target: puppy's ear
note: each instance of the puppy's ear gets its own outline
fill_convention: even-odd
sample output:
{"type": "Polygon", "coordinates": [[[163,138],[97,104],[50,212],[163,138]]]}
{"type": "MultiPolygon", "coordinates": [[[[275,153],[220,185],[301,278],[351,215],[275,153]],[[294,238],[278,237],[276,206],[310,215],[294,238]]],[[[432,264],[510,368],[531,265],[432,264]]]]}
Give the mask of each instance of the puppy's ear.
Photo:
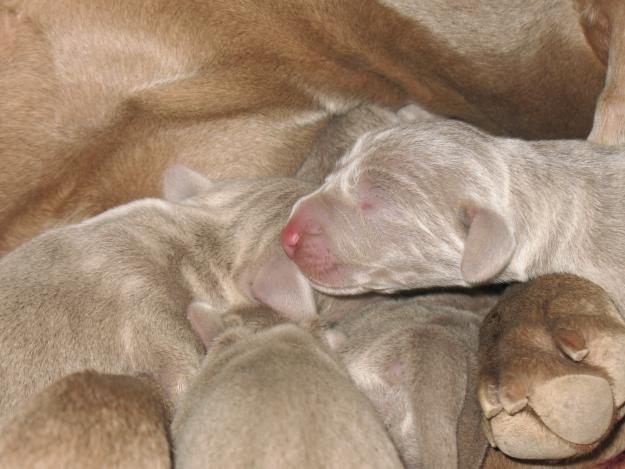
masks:
{"type": "Polygon", "coordinates": [[[251,293],[254,299],[282,314],[290,320],[297,321],[316,316],[317,310],[312,288],[306,279],[296,266],[276,243],[276,246],[272,246],[271,251],[254,273],[251,282],[251,293]]]}
{"type": "Polygon", "coordinates": [[[226,329],[220,313],[212,308],[206,303],[197,301],[190,304],[187,309],[187,317],[191,324],[193,329],[202,342],[206,350],[208,350],[212,342],[226,329]]]}
{"type": "Polygon", "coordinates": [[[172,202],[179,202],[185,199],[207,192],[213,184],[212,181],[201,174],[182,165],[174,165],[167,169],[164,174],[163,183],[163,196],[165,200],[172,202]]]}
{"type": "Polygon", "coordinates": [[[461,273],[464,280],[470,284],[479,284],[491,280],[501,273],[508,264],[516,247],[516,242],[510,226],[501,215],[492,210],[484,208],[467,208],[464,214],[465,222],[469,227],[468,235],[466,239],[461,264],[461,273]]]}

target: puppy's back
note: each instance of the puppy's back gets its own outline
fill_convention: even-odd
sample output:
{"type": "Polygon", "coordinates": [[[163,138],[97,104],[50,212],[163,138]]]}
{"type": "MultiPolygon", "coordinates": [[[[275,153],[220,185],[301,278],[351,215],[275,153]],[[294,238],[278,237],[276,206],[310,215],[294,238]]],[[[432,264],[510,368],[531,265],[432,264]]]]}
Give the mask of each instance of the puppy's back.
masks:
{"type": "Polygon", "coordinates": [[[367,399],[357,390],[339,364],[306,332],[293,325],[282,325],[257,334],[250,334],[221,350],[212,350],[199,377],[190,390],[182,409],[174,422],[174,438],[176,442],[176,465],[181,469],[214,467],[225,468],[321,468],[332,469],[401,467],[396,451],[367,399]]]}
{"type": "Polygon", "coordinates": [[[130,376],[101,374],[87,371],[70,375],[56,382],[22,405],[12,418],[6,422],[0,430],[0,468],[35,467],[73,468],[108,467],[135,469],[162,469],[171,467],[169,446],[166,427],[167,423],[167,412],[156,385],[147,379],[130,376]]]}

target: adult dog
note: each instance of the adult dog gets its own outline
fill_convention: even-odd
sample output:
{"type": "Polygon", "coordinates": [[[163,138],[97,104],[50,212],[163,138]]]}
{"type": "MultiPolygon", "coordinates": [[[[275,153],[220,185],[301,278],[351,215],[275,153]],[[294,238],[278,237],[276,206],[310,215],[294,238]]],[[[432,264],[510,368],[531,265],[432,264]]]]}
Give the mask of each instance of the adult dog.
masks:
{"type": "Polygon", "coordinates": [[[0,227],[0,254],[53,225],[75,222],[121,203],[158,193],[160,173],[173,162],[183,163],[213,178],[283,176],[293,173],[331,114],[340,113],[366,100],[394,108],[408,101],[417,101],[432,111],[466,120],[493,132],[530,138],[585,137],[591,128],[596,98],[602,90],[605,68],[587,42],[579,20],[579,5],[574,1],[516,0],[471,2],[448,0],[255,1],[251,0],[165,1],[0,0],[0,227]]]}

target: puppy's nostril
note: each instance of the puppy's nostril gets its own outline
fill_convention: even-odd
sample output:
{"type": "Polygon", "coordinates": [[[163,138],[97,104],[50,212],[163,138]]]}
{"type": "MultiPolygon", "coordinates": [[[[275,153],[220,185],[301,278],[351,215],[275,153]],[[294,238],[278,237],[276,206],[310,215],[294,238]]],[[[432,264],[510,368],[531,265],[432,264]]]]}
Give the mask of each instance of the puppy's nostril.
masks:
{"type": "Polygon", "coordinates": [[[298,230],[294,227],[288,224],[283,230],[281,234],[282,245],[285,252],[289,258],[293,257],[300,239],[300,234],[298,230]]]}

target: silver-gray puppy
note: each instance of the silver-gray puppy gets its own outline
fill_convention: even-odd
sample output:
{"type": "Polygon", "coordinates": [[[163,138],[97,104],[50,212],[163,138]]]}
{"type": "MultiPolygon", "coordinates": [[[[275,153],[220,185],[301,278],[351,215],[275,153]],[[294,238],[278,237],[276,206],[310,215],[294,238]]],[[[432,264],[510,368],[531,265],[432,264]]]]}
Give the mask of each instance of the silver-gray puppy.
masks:
{"type": "Polygon", "coordinates": [[[169,398],[175,399],[184,387],[187,380],[199,367],[204,352],[186,318],[186,307],[196,299],[221,307],[229,305],[264,303],[293,318],[314,315],[316,310],[311,287],[279,248],[279,227],[283,224],[294,201],[313,188],[305,182],[285,179],[213,183],[182,167],[175,167],[167,173],[165,192],[170,201],[144,200],[111,210],[88,221],[47,232],[0,259],[0,417],[11,413],[17,404],[67,374],[89,368],[104,373],[149,373],[162,385],[169,398]]]}
{"type": "Polygon", "coordinates": [[[403,467],[394,446],[369,401],[354,385],[346,371],[319,340],[302,328],[293,324],[281,324],[259,330],[236,322],[201,304],[191,304],[188,317],[208,350],[201,370],[182,399],[181,405],[172,425],[176,467],[183,469],[202,469],[210,467],[228,469],[266,468],[339,469],[390,469],[403,467]],[[224,322],[235,322],[226,331],[224,322]]]}
{"type": "Polygon", "coordinates": [[[483,314],[439,305],[426,304],[421,297],[398,301],[388,300],[354,311],[328,332],[330,340],[346,365],[354,382],[370,399],[381,416],[407,467],[411,469],[444,468],[479,468],[488,445],[480,427],[480,412],[476,394],[478,332],[483,314]]]}
{"type": "MultiPolygon", "coordinates": [[[[318,190],[298,201],[282,234],[283,248],[314,285],[326,293],[343,294],[370,291],[391,291],[439,286],[465,286],[492,282],[523,281],[551,272],[571,272],[601,285],[615,301],[622,315],[625,311],[625,197],[625,150],[620,147],[607,148],[582,141],[552,141],[532,142],[492,137],[464,123],[441,120],[418,125],[402,124],[366,133],[337,164],[337,169],[318,190]]],[[[595,365],[608,370],[610,390],[616,410],[625,404],[625,342],[621,327],[594,341],[590,357],[595,365]]],[[[560,412],[567,407],[556,403],[565,392],[575,396],[579,405],[591,409],[602,407],[592,386],[580,386],[579,380],[570,379],[544,399],[560,412]]],[[[581,337],[593,337],[585,323],[573,320],[567,327],[581,337]]],[[[504,390],[493,389],[492,401],[505,400],[504,390]]],[[[515,407],[505,409],[514,415],[515,407]]]]}
{"type": "Polygon", "coordinates": [[[625,179],[625,149],[618,147],[603,147],[583,141],[550,141],[534,142],[493,137],[459,121],[440,120],[417,124],[404,123],[364,134],[338,163],[336,169],[319,189],[298,201],[283,234],[283,247],[319,290],[335,294],[374,291],[392,292],[397,290],[443,286],[466,286],[490,282],[521,281],[554,271],[570,271],[596,282],[605,287],[620,305],[625,305],[625,292],[621,287],[625,277],[625,198],[621,197],[625,179]]]}

